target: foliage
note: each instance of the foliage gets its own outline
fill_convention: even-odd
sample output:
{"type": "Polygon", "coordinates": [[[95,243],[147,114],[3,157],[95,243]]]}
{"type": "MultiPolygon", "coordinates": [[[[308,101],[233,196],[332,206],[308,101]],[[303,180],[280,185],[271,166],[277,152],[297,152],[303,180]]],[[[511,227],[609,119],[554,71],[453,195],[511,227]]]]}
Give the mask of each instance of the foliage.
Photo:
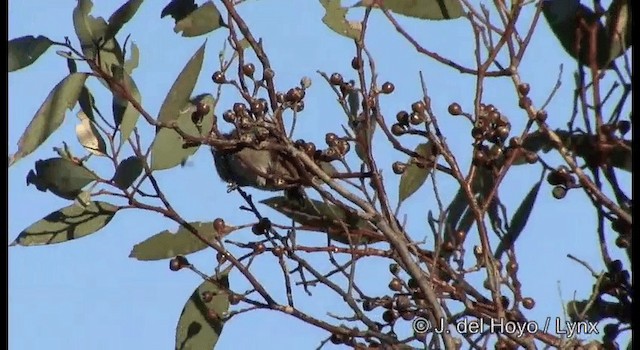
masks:
{"type": "MultiPolygon", "coordinates": [[[[171,1],[160,14],[174,19],[174,31],[185,37],[196,37],[215,31],[227,33],[234,54],[211,76],[215,84],[235,87],[243,99],[222,114],[222,119],[236,128],[233,134],[221,134],[216,114],[218,95],[193,92],[203,70],[206,40],[183,66],[155,118],[146,110],[132,75],[144,50],[132,43],[128,60],[121,32],[128,22],[135,21],[143,0],[128,0],[107,19],[91,15],[92,1],[80,0],[71,15],[79,46],[66,39],[63,43],[41,35],[8,40],[9,73],[31,66],[54,45],[67,61],[70,73],[52,88],[19,140],[16,153],[9,157],[9,167],[34,152],[61,126],[68,111],[78,106],[77,140],[89,154],[79,158],[71,154],[67,146],[55,149],[59,157],[36,161],[26,183],[75,203],[49,214],[19,233],[12,245],[29,246],[62,243],[100,231],[125,207],[165,215],[179,226],[175,234],[165,229],[135,246],[129,256],[142,261],[169,259],[172,271],[187,268],[204,278],[185,304],[176,329],[176,349],[213,349],[226,323],[239,313],[237,303],[284,312],[326,331],[331,342],[354,348],[416,348],[428,346],[451,349],[478,341],[457,332],[424,332],[414,327],[414,334],[395,335],[393,325],[400,320],[442,320],[450,330],[460,318],[526,320],[522,309],[533,309],[535,300],[523,296],[518,276],[517,239],[526,231],[539,196],[552,195],[560,200],[570,191],[582,193],[592,204],[599,223],[595,233],[602,238],[607,225],[616,233],[615,246],[631,255],[632,199],[616,181],[616,171],[632,171],[631,139],[625,138],[631,126],[631,115],[623,117],[621,106],[628,102],[631,71],[626,55],[632,43],[630,1],[613,0],[608,9],[592,8],[578,1],[546,0],[537,3],[518,1],[495,3],[501,22],[489,17],[489,10],[459,0],[359,1],[352,8],[365,9],[362,20],[347,20],[349,9],[336,0],[319,0],[326,14],[321,20],[330,30],[352,41],[356,50],[351,64],[359,79],[348,82],[340,73],[320,73],[345,112],[346,127],[326,135],[326,148],[293,137],[296,124],[285,117],[303,111],[310,80],[302,78],[300,86],[277,90],[267,52],[235,8],[252,4],[222,0],[228,24],[214,2],[171,1]],[[449,113],[469,121],[467,141],[473,144],[471,167],[463,169],[447,138],[440,129],[423,79],[422,98],[398,114],[391,126],[381,113],[382,96],[395,92],[392,82],[379,83],[365,37],[370,14],[378,10],[407,42],[422,54],[477,79],[478,90],[472,112],[452,102],[449,113]],[[189,222],[172,208],[155,179],[159,171],[181,166],[201,146],[211,147],[228,162],[242,160],[240,151],[251,150],[275,162],[262,169],[258,158],[241,165],[247,181],[236,184],[285,192],[255,204],[242,187],[232,187],[245,201],[250,223],[231,227],[221,217],[209,222],[189,222]],[[543,106],[537,106],[528,96],[531,87],[517,73],[530,39],[512,29],[524,9],[537,13],[528,33],[533,33],[539,16],[543,15],[564,50],[576,60],[576,101],[565,128],[551,129],[543,106]],[[267,252],[298,265],[302,288],[311,294],[306,274],[341,296],[361,330],[338,319],[328,322],[278,302],[249,268],[253,258],[267,252]],[[473,29],[478,67],[466,67],[425,49],[402,28],[394,14],[422,20],[467,20],[473,29]],[[354,267],[360,257],[378,257],[390,260],[390,295],[371,297],[356,288],[340,286],[305,260],[305,253],[344,254],[354,267]],[[429,183],[439,203],[438,213],[430,212],[425,230],[432,230],[433,246],[417,241],[400,220],[400,210],[429,183]],[[515,132],[508,117],[496,106],[482,102],[481,84],[495,76],[511,80],[520,107],[528,117],[525,129],[515,132]],[[371,143],[374,131],[381,130],[391,146],[407,160],[394,163],[392,171],[400,177],[396,209],[392,207],[371,143]],[[541,176],[511,215],[500,197],[501,183],[514,166],[528,167],[541,176]],[[97,79],[112,95],[113,124],[105,119],[85,82],[97,79]],[[220,266],[211,277],[201,272],[184,256],[206,249],[215,251],[220,266]],[[441,204],[435,175],[453,178],[460,188],[448,205],[441,204]],[[327,246],[306,247],[295,244],[295,233],[304,230],[327,234],[327,246]],[[603,75],[616,74],[624,90],[616,103],[604,93],[603,75]],[[229,284],[228,273],[238,273],[250,282],[254,290],[242,294],[229,284]],[[94,159],[111,160],[114,172],[105,178],[91,170],[94,159]],[[229,236],[248,227],[258,236],[256,242],[234,243],[229,236]],[[148,149],[141,147],[138,129],[153,128],[156,136],[148,149]],[[277,224],[261,212],[267,206],[296,224],[277,224]],[[261,62],[261,79],[254,64],[243,62],[243,50],[252,50],[261,62]],[[470,271],[486,273],[486,282],[480,287],[467,281],[470,271]],[[468,255],[465,238],[476,233],[481,243],[468,255]],[[413,150],[403,144],[408,134],[422,140],[413,150]],[[230,253],[230,244],[249,252],[244,255],[230,253]],[[555,155],[564,164],[552,165],[547,156],[555,155]],[[491,234],[501,239],[494,250],[490,245],[491,234]],[[147,197],[161,199],[162,206],[150,205],[147,197]],[[574,125],[580,109],[585,125],[574,125]],[[128,205],[112,204],[117,197],[127,199],[128,205]],[[381,318],[370,312],[378,307],[384,309],[381,318]],[[130,148],[134,155],[125,158],[121,149],[130,148]],[[452,314],[456,300],[465,305],[452,314]],[[141,186],[152,187],[153,194],[144,193],[141,186]],[[347,157],[353,147],[358,160],[347,157]]],[[[593,292],[585,299],[567,301],[567,316],[575,321],[615,320],[596,345],[610,349],[623,328],[630,331],[631,267],[609,257],[610,246],[600,239],[606,271],[594,274],[593,292]]],[[[480,338],[492,339],[497,348],[530,347],[535,343],[564,348],[579,346],[550,333],[538,331],[525,335],[484,333],[480,338]]],[[[282,268],[287,290],[293,289],[287,268],[282,268]]],[[[354,278],[338,266],[344,277],[354,278]]]]}

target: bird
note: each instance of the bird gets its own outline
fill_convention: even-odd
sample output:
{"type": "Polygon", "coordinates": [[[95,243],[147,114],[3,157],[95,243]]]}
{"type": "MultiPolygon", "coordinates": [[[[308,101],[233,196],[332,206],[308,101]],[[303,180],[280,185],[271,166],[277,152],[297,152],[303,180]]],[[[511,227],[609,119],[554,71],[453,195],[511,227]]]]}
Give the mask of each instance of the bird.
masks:
{"type": "MultiPolygon", "coordinates": [[[[211,152],[213,156],[215,167],[220,179],[229,184],[230,188],[239,187],[249,187],[271,192],[280,191],[285,191],[285,196],[303,203],[306,196],[302,188],[301,179],[296,166],[292,161],[276,150],[270,149],[256,149],[248,146],[240,149],[217,149],[211,146],[211,152]]],[[[238,132],[235,130],[229,133],[222,134],[222,138],[228,140],[237,139],[238,132]]]]}

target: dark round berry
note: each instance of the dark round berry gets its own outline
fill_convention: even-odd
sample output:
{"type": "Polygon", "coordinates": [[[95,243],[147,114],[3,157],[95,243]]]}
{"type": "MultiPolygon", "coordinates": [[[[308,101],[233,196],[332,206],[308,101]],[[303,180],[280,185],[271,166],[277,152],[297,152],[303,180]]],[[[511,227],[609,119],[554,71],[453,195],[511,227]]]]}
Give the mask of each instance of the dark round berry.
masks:
{"type": "Polygon", "coordinates": [[[375,302],[371,299],[367,299],[363,301],[362,307],[364,311],[372,311],[376,306],[375,302]]]}
{"type": "Polygon", "coordinates": [[[391,274],[395,275],[399,273],[400,271],[400,267],[397,263],[393,263],[389,265],[389,270],[391,274]]]}
{"type": "Polygon", "coordinates": [[[406,133],[404,126],[398,123],[396,123],[392,125],[391,130],[392,134],[396,136],[400,136],[406,133]]]}
{"type": "Polygon", "coordinates": [[[341,140],[337,140],[335,145],[334,146],[335,148],[341,156],[345,156],[350,150],[350,146],[351,147],[348,141],[340,139],[341,140]]]}
{"type": "Polygon", "coordinates": [[[417,114],[424,114],[426,109],[425,104],[421,101],[416,101],[418,102],[414,102],[411,107],[412,111],[417,114]]]}
{"type": "Polygon", "coordinates": [[[209,113],[211,109],[210,105],[207,104],[202,102],[198,102],[196,106],[196,114],[201,117],[202,117],[209,113]]]}
{"type": "Polygon", "coordinates": [[[524,308],[530,310],[535,307],[535,303],[534,299],[530,297],[527,297],[523,299],[522,302],[524,308]]]}
{"type": "Polygon", "coordinates": [[[410,124],[414,125],[418,125],[425,122],[425,118],[424,114],[416,113],[415,112],[410,115],[409,120],[410,124]]]}
{"type": "Polygon", "coordinates": [[[620,235],[616,238],[615,242],[616,246],[624,249],[629,247],[630,246],[630,242],[627,236],[620,235]]]}
{"type": "Polygon", "coordinates": [[[398,175],[403,174],[406,170],[407,166],[408,165],[404,163],[399,161],[397,161],[392,164],[392,169],[394,173],[398,175]]]}
{"type": "Polygon", "coordinates": [[[621,120],[617,122],[617,128],[621,135],[625,135],[626,134],[630,131],[631,125],[631,123],[627,120],[621,120]]]}
{"type": "Polygon", "coordinates": [[[253,76],[255,72],[255,68],[254,64],[250,63],[246,63],[248,64],[243,65],[242,70],[243,74],[244,74],[249,77],[253,77],[253,76]]]}
{"type": "Polygon", "coordinates": [[[228,296],[228,300],[231,305],[236,305],[242,300],[242,296],[234,293],[230,293],[228,296]]]}
{"type": "Polygon", "coordinates": [[[266,105],[265,101],[259,100],[260,99],[255,99],[251,101],[250,106],[251,112],[255,115],[260,114],[264,114],[264,112],[266,112],[267,105],[266,105]]]}
{"type": "Polygon", "coordinates": [[[519,267],[517,263],[514,261],[509,261],[507,264],[506,269],[509,274],[513,274],[517,272],[519,267]]]}
{"type": "Polygon", "coordinates": [[[509,141],[509,146],[513,148],[518,148],[522,146],[522,141],[520,137],[516,136],[513,136],[509,141]]]}
{"type": "Polygon", "coordinates": [[[524,153],[525,161],[529,164],[534,164],[539,161],[539,157],[537,153],[529,151],[528,151],[524,153]]]}
{"type": "Polygon", "coordinates": [[[552,190],[552,194],[555,199],[562,199],[566,196],[567,190],[564,186],[555,186],[552,190]]]}
{"type": "Polygon", "coordinates": [[[406,321],[410,321],[414,319],[415,317],[415,312],[414,312],[410,310],[405,310],[400,314],[401,318],[405,320],[406,321]]]}
{"type": "Polygon", "coordinates": [[[288,102],[295,103],[300,101],[304,98],[305,94],[304,90],[298,87],[290,89],[289,89],[285,95],[285,100],[288,102]]]}
{"type": "Polygon", "coordinates": [[[452,103],[451,103],[448,108],[448,112],[452,115],[456,116],[462,114],[462,110],[460,105],[456,102],[452,103]]]}
{"type": "Polygon", "coordinates": [[[305,106],[304,101],[301,100],[301,101],[295,103],[293,107],[293,110],[296,112],[300,112],[304,110],[305,106]]]}
{"type": "Polygon", "coordinates": [[[409,121],[409,113],[405,111],[400,111],[396,114],[396,118],[397,122],[403,125],[408,125],[409,121]]]}
{"type": "Polygon", "coordinates": [[[395,87],[393,83],[389,82],[385,82],[382,86],[381,88],[381,92],[385,94],[391,94],[395,89],[395,87]]]}
{"type": "Polygon", "coordinates": [[[550,185],[554,186],[561,185],[565,183],[565,176],[559,172],[559,171],[555,170],[550,172],[547,176],[547,181],[550,185]]]}
{"type": "Polygon", "coordinates": [[[518,92],[524,96],[528,95],[530,91],[530,85],[527,83],[522,83],[517,86],[518,90],[518,92]]]}
{"type": "Polygon", "coordinates": [[[205,291],[201,293],[201,298],[203,302],[208,303],[212,301],[213,297],[213,293],[210,291],[205,291]]]}
{"type": "Polygon", "coordinates": [[[212,79],[214,83],[218,84],[222,84],[226,82],[226,78],[224,74],[220,71],[216,71],[212,76],[212,79]]]}
{"type": "Polygon", "coordinates": [[[326,144],[330,147],[336,144],[336,141],[340,138],[334,133],[330,132],[325,135],[325,140],[326,144]]]}
{"type": "Polygon", "coordinates": [[[170,270],[173,271],[177,271],[183,268],[188,266],[189,264],[188,260],[183,256],[182,255],[178,255],[170,260],[170,270]]]}
{"type": "Polygon", "coordinates": [[[246,110],[246,106],[244,103],[238,102],[233,104],[233,112],[238,116],[239,116],[243,115],[246,110]]]}
{"type": "Polygon", "coordinates": [[[263,243],[259,243],[255,245],[253,249],[255,254],[259,254],[263,253],[266,249],[265,245],[263,243]]]}
{"type": "Polygon", "coordinates": [[[535,116],[536,118],[539,122],[545,122],[548,116],[546,111],[544,110],[540,110],[538,111],[537,111],[535,116]]]}
{"type": "Polygon", "coordinates": [[[216,218],[213,223],[214,230],[219,233],[221,233],[225,231],[226,226],[225,221],[221,218],[216,218]]]}
{"type": "Polygon", "coordinates": [[[222,264],[227,261],[227,258],[226,253],[220,252],[219,251],[216,255],[216,261],[220,264],[222,264]]]}
{"type": "Polygon", "coordinates": [[[273,79],[274,75],[275,77],[275,72],[270,68],[265,68],[263,74],[263,79],[273,79]]]}
{"type": "Polygon", "coordinates": [[[393,323],[397,318],[397,312],[394,310],[387,310],[383,312],[382,318],[383,320],[388,323],[393,323]]]}
{"type": "Polygon", "coordinates": [[[235,113],[231,110],[228,110],[223,113],[223,120],[226,122],[230,123],[234,123],[236,119],[236,117],[235,113]]]}
{"type": "Polygon", "coordinates": [[[354,57],[351,62],[351,65],[353,69],[358,70],[362,68],[362,60],[357,57],[354,57]]]}
{"type": "Polygon", "coordinates": [[[284,250],[282,247],[278,246],[274,248],[273,248],[272,252],[274,256],[279,257],[283,256],[284,250]]]}
{"type": "Polygon", "coordinates": [[[419,288],[417,280],[413,278],[410,278],[407,283],[408,287],[411,289],[417,289],[419,288]]]}
{"type": "Polygon", "coordinates": [[[393,278],[389,284],[389,288],[393,291],[401,291],[403,287],[402,281],[400,279],[396,278],[393,278]]]}
{"type": "Polygon", "coordinates": [[[332,85],[339,85],[343,84],[344,81],[342,75],[339,73],[333,73],[330,77],[330,79],[329,80],[332,85]]]}
{"type": "Polygon", "coordinates": [[[519,99],[519,107],[523,109],[527,109],[531,106],[532,102],[530,98],[525,96],[519,99]]]}

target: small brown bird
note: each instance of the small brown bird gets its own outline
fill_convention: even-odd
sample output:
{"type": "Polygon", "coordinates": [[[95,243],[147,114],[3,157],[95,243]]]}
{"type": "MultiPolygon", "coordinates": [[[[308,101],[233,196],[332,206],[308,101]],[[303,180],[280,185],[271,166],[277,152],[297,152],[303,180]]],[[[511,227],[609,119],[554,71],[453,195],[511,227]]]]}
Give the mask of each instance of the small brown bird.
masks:
{"type": "MultiPolygon", "coordinates": [[[[232,186],[251,187],[266,191],[285,191],[285,196],[303,203],[306,197],[301,185],[301,180],[295,165],[278,152],[274,150],[257,149],[246,147],[239,150],[216,150],[212,146],[211,150],[217,172],[221,179],[232,186]]],[[[228,139],[236,138],[236,131],[222,135],[228,139]]]]}

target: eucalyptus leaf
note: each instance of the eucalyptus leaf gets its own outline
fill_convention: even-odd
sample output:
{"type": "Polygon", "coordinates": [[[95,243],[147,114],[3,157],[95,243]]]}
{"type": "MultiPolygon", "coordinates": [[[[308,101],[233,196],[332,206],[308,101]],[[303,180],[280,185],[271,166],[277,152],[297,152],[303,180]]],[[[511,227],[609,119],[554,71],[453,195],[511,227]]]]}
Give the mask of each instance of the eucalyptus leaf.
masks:
{"type": "Polygon", "coordinates": [[[127,158],[120,162],[117,167],[114,175],[112,180],[118,188],[123,189],[123,190],[129,188],[138,177],[142,174],[143,168],[143,160],[135,156],[130,156],[132,157],[127,158]]]}
{"type": "MultiPolygon", "coordinates": [[[[90,0],[78,0],[78,3],[73,12],[73,22],[75,31],[81,45],[82,52],[87,59],[94,59],[100,63],[101,70],[106,74],[110,74],[112,70],[112,66],[123,66],[124,60],[121,47],[115,38],[111,38],[108,40],[104,40],[105,34],[109,26],[103,17],[94,17],[90,15],[93,4],[90,0]]],[[[104,85],[109,86],[105,82],[101,80],[104,85]]]]}
{"type": "MultiPolygon", "coordinates": [[[[169,128],[161,128],[154,139],[151,151],[151,170],[162,170],[172,168],[179,165],[196,152],[199,146],[191,147],[187,147],[184,140],[177,131],[169,128]]],[[[179,129],[189,135],[196,137],[202,137],[208,134],[213,124],[214,116],[213,112],[215,101],[212,95],[208,94],[204,94],[195,98],[180,110],[177,120],[177,125],[179,129]],[[204,116],[199,124],[194,123],[192,116],[196,111],[196,104],[201,103],[210,106],[209,112],[204,116]]]]}
{"type": "Polygon", "coordinates": [[[26,67],[32,64],[51,47],[52,41],[48,38],[41,35],[37,37],[31,36],[25,36],[13,39],[8,41],[8,72],[12,72],[26,67]]]}
{"type": "MultiPolygon", "coordinates": [[[[411,17],[430,20],[446,20],[459,18],[465,15],[462,5],[460,0],[385,0],[383,3],[385,8],[395,13],[411,17]]],[[[354,7],[360,7],[364,6],[368,7],[378,3],[373,0],[362,0],[355,4],[354,7]]]]}
{"type": "Polygon", "coordinates": [[[138,46],[133,42],[132,42],[130,48],[131,46],[131,51],[129,59],[125,60],[123,67],[125,71],[128,75],[132,74],[133,70],[137,68],[139,64],[140,54],[138,46]]]}
{"type": "Polygon", "coordinates": [[[81,193],[83,188],[90,183],[98,179],[96,175],[84,167],[71,160],[63,158],[52,158],[48,159],[35,161],[35,171],[30,171],[27,177],[27,185],[34,184],[38,190],[43,191],[48,190],[61,197],[67,199],[72,200],[81,193]]]}
{"type": "Polygon", "coordinates": [[[202,67],[206,44],[206,42],[197,50],[184,67],[172,86],[164,100],[159,111],[158,122],[167,123],[177,119],[181,110],[189,100],[193,91],[202,67]]]}
{"type": "MultiPolygon", "coordinates": [[[[181,255],[188,255],[202,250],[209,247],[192,233],[184,227],[180,227],[175,233],[165,230],[150,237],[134,246],[129,256],[138,260],[145,261],[149,261],[166,259],[181,255]]],[[[213,226],[213,222],[191,222],[190,224],[204,237],[211,241],[215,240],[218,235],[213,226]]]]}
{"type": "MultiPolygon", "coordinates": [[[[402,173],[399,186],[399,202],[402,202],[415,193],[425,182],[432,169],[432,167],[424,165],[419,165],[414,163],[410,160],[404,172],[402,173]]],[[[416,147],[415,152],[428,161],[432,154],[432,145],[428,142],[426,143],[421,143],[416,147]]]]}
{"type": "Polygon", "coordinates": [[[75,204],[51,213],[22,231],[18,236],[11,244],[11,246],[19,245],[24,246],[47,245],[65,242],[83,237],[98,231],[109,223],[120,208],[105,202],[97,201],[91,203],[84,207],[75,204]]]}
{"type": "Polygon", "coordinates": [[[181,19],[175,24],[174,31],[176,33],[182,32],[182,37],[193,37],[205,34],[226,26],[219,11],[212,1],[207,1],[185,17],[181,19]]]}
{"type": "Polygon", "coordinates": [[[125,24],[131,20],[138,10],[143,1],[144,0],[129,0],[124,4],[117,9],[109,18],[108,25],[103,36],[103,40],[107,41],[113,38],[120,30],[125,24]]]}
{"type": "Polygon", "coordinates": [[[80,111],[77,115],[80,122],[75,129],[78,140],[83,147],[92,154],[99,156],[106,156],[107,149],[106,144],[102,136],[92,121],[84,112],[80,111]]]}
{"type": "Polygon", "coordinates": [[[538,195],[544,176],[541,176],[540,180],[534,185],[525,197],[517,209],[512,218],[509,226],[507,232],[498,245],[495,252],[494,256],[496,259],[500,259],[503,253],[512,247],[524,229],[528,221],[538,195]]]}
{"type": "Polygon", "coordinates": [[[75,73],[69,75],[57,84],[49,94],[18,141],[18,151],[11,158],[9,162],[9,167],[20,159],[30,154],[34,151],[52,134],[57,130],[62,123],[64,119],[66,111],[72,109],[77,103],[82,88],[88,76],[86,73],[75,73]]]}
{"type": "Polygon", "coordinates": [[[163,8],[161,14],[161,18],[164,18],[166,16],[170,16],[174,19],[176,23],[187,16],[198,8],[198,6],[195,2],[195,0],[171,0],[169,4],[163,8]]]}
{"type": "Polygon", "coordinates": [[[177,324],[175,349],[180,350],[213,349],[223,329],[224,324],[223,320],[223,316],[229,309],[229,279],[227,273],[222,273],[212,278],[217,282],[214,283],[208,280],[201,283],[194,291],[185,304],[177,324]],[[213,297],[207,302],[203,296],[209,292],[213,297]]]}
{"type": "Polygon", "coordinates": [[[345,19],[348,9],[341,6],[341,0],[320,0],[321,5],[325,8],[325,14],[322,19],[322,22],[331,30],[343,36],[353,39],[358,39],[361,34],[361,28],[353,25],[345,19]]]}
{"type": "MultiPolygon", "coordinates": [[[[122,145],[127,141],[136,125],[140,115],[140,112],[136,109],[132,103],[114,93],[112,99],[112,110],[114,114],[114,120],[120,131],[120,144],[122,145]]],[[[125,86],[127,90],[138,104],[142,103],[141,95],[134,80],[131,77],[125,70],[123,72],[121,83],[125,86]]]]}

